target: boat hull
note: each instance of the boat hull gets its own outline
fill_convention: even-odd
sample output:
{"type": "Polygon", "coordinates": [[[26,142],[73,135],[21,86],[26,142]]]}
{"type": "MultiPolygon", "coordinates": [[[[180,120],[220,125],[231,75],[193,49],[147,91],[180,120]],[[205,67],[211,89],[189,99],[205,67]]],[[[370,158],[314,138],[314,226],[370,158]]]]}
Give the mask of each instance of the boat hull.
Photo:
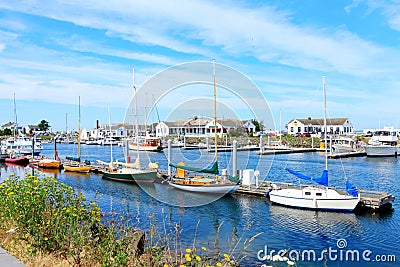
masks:
{"type": "Polygon", "coordinates": [[[240,185],[236,184],[231,185],[209,184],[204,185],[198,184],[183,184],[172,182],[170,180],[169,185],[177,189],[191,192],[200,193],[222,194],[230,194],[234,193],[238,190],[240,185]]]}
{"type": "Polygon", "coordinates": [[[130,150],[142,151],[151,152],[161,152],[163,149],[163,147],[159,146],[149,146],[141,145],[137,146],[136,144],[131,144],[131,142],[128,146],[130,150]]]}
{"type": "Polygon", "coordinates": [[[55,169],[59,169],[61,164],[61,162],[60,161],[52,160],[43,160],[38,162],[38,167],[43,168],[55,169]]]}
{"type": "Polygon", "coordinates": [[[372,145],[368,145],[364,147],[368,157],[390,157],[397,156],[398,154],[398,149],[396,146],[382,145],[376,146],[372,145]]]}
{"type": "Polygon", "coordinates": [[[157,177],[157,171],[151,171],[149,172],[140,172],[124,173],[110,172],[106,172],[103,174],[103,178],[106,179],[111,180],[128,183],[153,183],[157,177]]]}
{"type": "Polygon", "coordinates": [[[6,158],[5,161],[7,163],[11,163],[13,164],[25,166],[29,164],[29,159],[25,157],[19,157],[15,158],[6,158]]]}
{"type": "Polygon", "coordinates": [[[277,190],[272,190],[269,194],[270,201],[274,203],[282,205],[296,208],[316,210],[339,211],[352,212],[355,208],[359,202],[359,198],[348,195],[341,195],[335,192],[337,190],[329,189],[322,189],[314,190],[323,195],[319,198],[315,193],[307,196],[303,193],[308,189],[279,189],[277,190]],[[326,194],[323,193],[325,190],[326,194]]]}
{"type": "Polygon", "coordinates": [[[71,166],[65,165],[64,167],[63,165],[64,171],[71,172],[88,173],[89,173],[89,172],[91,168],[90,166],[71,166]]]}

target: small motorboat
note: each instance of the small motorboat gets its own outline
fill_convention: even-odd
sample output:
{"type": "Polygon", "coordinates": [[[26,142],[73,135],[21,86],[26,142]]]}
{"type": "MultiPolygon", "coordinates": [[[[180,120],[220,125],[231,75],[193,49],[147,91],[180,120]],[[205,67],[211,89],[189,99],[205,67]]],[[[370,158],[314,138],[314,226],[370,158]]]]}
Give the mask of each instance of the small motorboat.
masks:
{"type": "Polygon", "coordinates": [[[57,160],[49,159],[43,159],[38,162],[38,167],[42,168],[59,169],[61,164],[61,162],[57,160]]]}

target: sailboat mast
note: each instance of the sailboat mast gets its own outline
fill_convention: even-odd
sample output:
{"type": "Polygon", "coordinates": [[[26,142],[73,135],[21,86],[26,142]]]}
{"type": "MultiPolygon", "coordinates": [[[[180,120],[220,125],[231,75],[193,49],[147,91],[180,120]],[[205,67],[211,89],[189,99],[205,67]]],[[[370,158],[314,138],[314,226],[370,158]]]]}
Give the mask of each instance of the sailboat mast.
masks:
{"type": "MultiPolygon", "coordinates": [[[[110,111],[110,107],[108,105],[108,114],[109,124],[110,138],[112,136],[111,121],[110,111]]],[[[112,140],[111,138],[109,139],[110,141],[110,155],[111,165],[113,162],[113,151],[112,144],[112,140]]]]}
{"type": "Polygon", "coordinates": [[[325,134],[324,139],[325,157],[325,170],[328,170],[328,166],[327,151],[327,127],[326,110],[326,77],[324,76],[322,77],[323,81],[323,87],[324,105],[324,130],[325,134]]]}
{"type": "Polygon", "coordinates": [[[14,131],[13,135],[15,139],[16,135],[16,131],[18,131],[17,128],[18,130],[17,121],[17,117],[16,106],[15,93],[14,91],[14,96],[13,100],[14,106],[14,131]]]}
{"type": "Polygon", "coordinates": [[[79,95],[79,100],[78,117],[78,135],[77,139],[78,145],[78,157],[80,161],[81,152],[80,149],[80,136],[81,132],[80,132],[81,116],[80,101],[80,97],[79,95]]]}
{"type": "Polygon", "coordinates": [[[217,133],[217,112],[216,93],[217,93],[216,88],[216,77],[215,64],[215,60],[213,60],[213,72],[214,96],[214,131],[215,149],[215,156],[217,164],[218,162],[218,156],[217,133]]]}
{"type": "Polygon", "coordinates": [[[138,127],[138,123],[137,104],[137,90],[135,84],[135,77],[134,66],[132,66],[132,72],[133,86],[134,90],[135,108],[135,115],[134,113],[135,119],[135,140],[137,148],[138,158],[139,156],[139,136],[138,127]]]}

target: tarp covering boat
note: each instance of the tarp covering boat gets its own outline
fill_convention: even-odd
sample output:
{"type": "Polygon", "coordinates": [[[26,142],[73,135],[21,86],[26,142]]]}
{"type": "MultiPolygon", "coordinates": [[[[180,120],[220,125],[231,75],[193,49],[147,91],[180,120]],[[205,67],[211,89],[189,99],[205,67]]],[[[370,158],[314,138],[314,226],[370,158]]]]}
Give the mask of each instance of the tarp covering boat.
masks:
{"type": "Polygon", "coordinates": [[[80,157],[78,157],[66,156],[66,159],[69,160],[79,162],[81,161],[80,157]]]}
{"type": "Polygon", "coordinates": [[[285,170],[299,178],[306,180],[312,180],[324,186],[328,186],[328,171],[326,170],[324,170],[321,176],[322,177],[318,177],[314,178],[310,176],[305,175],[296,171],[292,170],[288,168],[285,168],[285,170]]]}
{"type": "Polygon", "coordinates": [[[169,166],[173,167],[190,171],[205,173],[218,174],[218,164],[217,162],[213,162],[215,163],[209,168],[199,168],[187,166],[170,163],[169,166]]]}
{"type": "Polygon", "coordinates": [[[346,181],[346,191],[351,195],[355,197],[359,196],[358,195],[358,191],[357,187],[351,184],[350,182],[346,181]]]}

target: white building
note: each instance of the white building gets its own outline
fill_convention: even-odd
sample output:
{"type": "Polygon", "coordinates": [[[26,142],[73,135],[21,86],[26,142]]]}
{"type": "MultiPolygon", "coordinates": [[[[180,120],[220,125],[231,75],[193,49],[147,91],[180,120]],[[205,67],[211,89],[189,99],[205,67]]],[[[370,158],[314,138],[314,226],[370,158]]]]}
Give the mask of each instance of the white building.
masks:
{"type": "Polygon", "coordinates": [[[247,120],[249,121],[243,121],[244,124],[243,125],[244,128],[246,129],[247,133],[251,134],[249,133],[254,134],[256,131],[256,127],[251,120],[247,120]]]}
{"type": "MultiPolygon", "coordinates": [[[[323,118],[314,119],[310,118],[304,119],[292,119],[287,125],[287,132],[292,135],[308,133],[313,134],[317,134],[323,132],[324,120],[323,118]]],[[[354,129],[353,125],[348,118],[327,118],[327,132],[331,134],[335,134],[346,135],[354,133],[354,129]]]]}
{"type": "MultiPolygon", "coordinates": [[[[200,118],[194,117],[187,120],[181,120],[173,122],[161,122],[157,124],[156,129],[156,137],[177,136],[197,137],[214,136],[214,120],[211,118],[200,118]]],[[[216,126],[217,130],[217,134],[221,136],[226,134],[232,129],[236,130],[241,128],[244,129],[242,121],[234,119],[224,118],[218,118],[216,126]]],[[[252,124],[247,126],[253,130],[252,124]]]]}

